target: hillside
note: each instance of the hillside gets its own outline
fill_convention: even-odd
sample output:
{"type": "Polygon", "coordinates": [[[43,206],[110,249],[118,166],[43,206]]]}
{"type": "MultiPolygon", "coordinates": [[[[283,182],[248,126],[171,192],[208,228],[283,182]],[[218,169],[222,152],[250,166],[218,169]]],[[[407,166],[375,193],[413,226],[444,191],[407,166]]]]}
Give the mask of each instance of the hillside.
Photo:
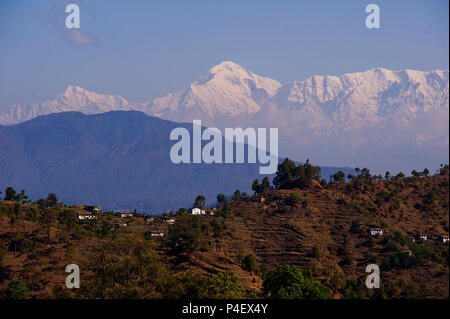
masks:
{"type": "MultiPolygon", "coordinates": [[[[76,112],[67,112],[43,116],[14,126],[0,127],[0,190],[12,186],[19,190],[24,188],[32,199],[37,199],[51,193],[56,193],[61,200],[69,204],[99,205],[105,210],[137,210],[149,213],[160,213],[190,205],[197,194],[205,195],[209,204],[213,204],[218,192],[231,193],[238,189],[249,192],[252,179],[258,177],[259,164],[173,164],[170,158],[170,150],[175,141],[170,141],[170,133],[174,128],[181,127],[186,128],[192,134],[192,124],[180,124],[149,116],[141,112],[133,111],[116,111],[93,115],[86,115],[76,112]]],[[[323,167],[323,174],[325,178],[339,170],[349,171],[344,168],[323,167]]]]}
{"type": "MultiPolygon", "coordinates": [[[[315,183],[304,189],[295,188],[263,191],[260,196],[244,197],[218,206],[213,216],[193,216],[178,210],[173,225],[165,223],[159,216],[148,222],[138,215],[126,219],[105,214],[92,221],[76,221],[77,207],[67,208],[59,206],[48,207],[34,204],[15,204],[9,201],[0,201],[0,236],[3,249],[0,289],[5,289],[12,278],[24,280],[32,290],[32,295],[40,298],[53,297],[83,297],[118,298],[128,297],[162,298],[166,297],[185,298],[193,279],[188,271],[216,280],[221,272],[234,272],[249,297],[266,297],[262,289],[264,281],[276,265],[285,264],[296,265],[305,271],[311,271],[314,278],[327,287],[334,298],[449,298],[448,244],[439,239],[449,233],[449,177],[447,173],[427,177],[393,178],[389,180],[371,180],[361,184],[356,182],[322,185],[315,183]],[[87,287],[74,294],[54,285],[64,285],[64,267],[70,263],[80,264],[88,273],[85,278],[87,287]],[[365,289],[365,266],[373,263],[380,265],[381,289],[365,289]],[[111,280],[115,280],[118,290],[102,284],[95,279],[111,263],[111,280]],[[119,269],[128,269],[131,263],[136,267],[144,267],[139,276],[126,279],[119,269]],[[142,279],[150,285],[141,291],[133,288],[142,279]],[[374,227],[382,229],[383,235],[370,235],[368,230],[374,227]],[[164,237],[149,237],[149,231],[164,231],[164,237]],[[427,235],[427,240],[418,239],[419,234],[427,235]],[[138,252],[146,246],[144,256],[138,252]],[[118,225],[125,222],[126,228],[118,225]]],[[[227,298],[232,295],[220,295],[227,298]]],[[[219,295],[208,295],[213,298],[219,295]]]]}

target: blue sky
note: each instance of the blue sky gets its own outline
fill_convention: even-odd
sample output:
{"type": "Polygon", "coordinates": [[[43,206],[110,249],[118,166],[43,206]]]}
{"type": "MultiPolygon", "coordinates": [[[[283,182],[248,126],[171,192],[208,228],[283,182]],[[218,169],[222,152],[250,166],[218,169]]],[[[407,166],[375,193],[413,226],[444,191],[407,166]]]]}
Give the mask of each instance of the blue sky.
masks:
{"type": "Polygon", "coordinates": [[[36,1],[16,0],[12,1],[0,0],[0,111],[6,110],[15,102],[36,102],[53,98],[71,83],[102,94],[119,94],[132,101],[141,101],[182,89],[214,65],[224,60],[231,60],[258,74],[276,79],[283,83],[293,80],[301,80],[315,74],[340,74],[360,71],[379,66],[396,70],[405,68],[423,70],[448,69],[449,47],[449,30],[448,1],[440,0],[355,1],[282,1],[249,0],[195,1],[170,1],[44,0],[36,1]],[[81,13],[81,28],[78,34],[65,28],[65,6],[69,3],[78,3],[81,13]],[[364,22],[366,18],[365,7],[370,3],[379,4],[381,12],[381,29],[367,29],[364,22]]]}

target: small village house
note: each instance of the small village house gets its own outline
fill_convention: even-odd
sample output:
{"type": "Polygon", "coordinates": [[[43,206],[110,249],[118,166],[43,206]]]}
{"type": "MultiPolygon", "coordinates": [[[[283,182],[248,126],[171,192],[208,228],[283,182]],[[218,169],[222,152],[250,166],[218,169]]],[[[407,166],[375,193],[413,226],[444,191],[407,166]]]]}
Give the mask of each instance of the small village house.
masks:
{"type": "Polygon", "coordinates": [[[164,237],[164,232],[156,231],[151,231],[150,234],[152,237],[164,237]]]}
{"type": "Polygon", "coordinates": [[[383,234],[383,229],[379,228],[371,228],[370,227],[369,232],[372,236],[382,236],[383,234]]]}
{"type": "Polygon", "coordinates": [[[174,224],[176,221],[174,217],[165,217],[164,220],[165,223],[170,224],[174,224]]]}
{"type": "Polygon", "coordinates": [[[131,217],[135,216],[134,215],[134,213],[132,212],[122,211],[118,211],[115,215],[122,218],[131,217]]]}
{"type": "Polygon", "coordinates": [[[77,216],[79,220],[88,220],[94,219],[98,218],[91,212],[85,211],[80,211],[82,212],[77,212],[77,216]]]}
{"type": "Polygon", "coordinates": [[[440,237],[440,241],[443,243],[448,243],[449,241],[449,236],[447,235],[441,235],[440,237]]]}
{"type": "Polygon", "coordinates": [[[196,208],[192,208],[191,213],[193,215],[205,215],[206,213],[204,209],[196,208]]]}
{"type": "Polygon", "coordinates": [[[429,238],[428,237],[427,235],[422,233],[423,234],[419,234],[416,236],[418,240],[422,240],[425,241],[429,238]]]}

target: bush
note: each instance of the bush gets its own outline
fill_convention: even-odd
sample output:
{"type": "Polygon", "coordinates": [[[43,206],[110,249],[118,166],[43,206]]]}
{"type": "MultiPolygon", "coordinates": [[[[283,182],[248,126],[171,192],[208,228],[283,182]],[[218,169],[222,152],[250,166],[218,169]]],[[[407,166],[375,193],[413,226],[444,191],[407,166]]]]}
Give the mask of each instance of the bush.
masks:
{"type": "Polygon", "coordinates": [[[313,279],[311,273],[304,275],[300,268],[294,265],[279,265],[276,270],[269,272],[263,283],[263,293],[271,298],[284,299],[326,299],[331,298],[331,296],[329,288],[325,286],[318,281],[313,279]]]}
{"type": "Polygon", "coordinates": [[[226,273],[224,272],[220,272],[209,278],[206,284],[206,288],[205,297],[211,299],[240,299],[245,297],[245,290],[241,284],[237,275],[231,272],[226,273]]]}
{"type": "Polygon", "coordinates": [[[9,284],[6,290],[6,298],[9,299],[25,299],[29,297],[30,295],[30,291],[29,289],[23,281],[15,279],[13,279],[9,284]]]}
{"type": "Polygon", "coordinates": [[[245,256],[242,262],[243,266],[243,269],[249,272],[256,273],[257,273],[258,269],[255,259],[256,258],[252,255],[250,254],[245,256]]]}
{"type": "Polygon", "coordinates": [[[384,244],[384,251],[398,251],[398,246],[395,242],[391,240],[387,240],[384,244]]]}
{"type": "Polygon", "coordinates": [[[309,163],[309,160],[306,160],[305,164],[300,164],[297,168],[296,163],[286,158],[282,163],[278,165],[278,169],[276,173],[276,176],[273,181],[274,186],[278,189],[287,189],[297,187],[303,189],[311,186],[313,180],[319,182],[321,174],[321,168],[318,166],[314,166],[309,163]]]}
{"type": "Polygon", "coordinates": [[[388,257],[382,265],[382,268],[388,270],[394,268],[408,268],[416,264],[417,262],[417,258],[413,256],[409,256],[409,254],[407,253],[395,253],[388,256],[388,257]]]}
{"type": "Polygon", "coordinates": [[[192,300],[193,299],[240,299],[245,297],[245,290],[241,284],[238,277],[233,273],[229,273],[219,272],[211,277],[195,274],[191,272],[187,272],[171,278],[163,288],[163,298],[192,300]]]}
{"type": "Polygon", "coordinates": [[[177,223],[169,231],[169,237],[168,235],[169,244],[175,253],[191,252],[202,249],[208,249],[211,232],[211,225],[207,223],[199,216],[184,215],[177,218],[177,223]]]}
{"type": "Polygon", "coordinates": [[[361,233],[362,229],[362,227],[359,221],[355,220],[356,221],[353,221],[350,229],[350,233],[361,233]]]}
{"type": "Polygon", "coordinates": [[[296,204],[301,202],[301,197],[298,193],[292,192],[291,192],[289,196],[289,197],[286,198],[285,201],[286,204],[292,206],[296,205],[296,204]]]}
{"type": "Polygon", "coordinates": [[[371,253],[370,252],[367,256],[367,262],[372,263],[376,263],[378,259],[379,258],[375,255],[371,253]]]}
{"type": "Polygon", "coordinates": [[[342,264],[347,265],[351,264],[352,263],[354,259],[352,255],[348,254],[344,256],[342,262],[342,264]]]}

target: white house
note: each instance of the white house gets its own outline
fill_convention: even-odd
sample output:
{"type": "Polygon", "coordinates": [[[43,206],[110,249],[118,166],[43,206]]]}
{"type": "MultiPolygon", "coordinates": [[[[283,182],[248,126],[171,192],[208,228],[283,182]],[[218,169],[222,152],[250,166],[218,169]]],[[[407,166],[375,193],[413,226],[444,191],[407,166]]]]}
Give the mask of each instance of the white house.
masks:
{"type": "Polygon", "coordinates": [[[93,213],[85,211],[81,212],[79,212],[78,211],[77,216],[79,220],[84,220],[88,219],[89,220],[98,218],[93,214],[93,213]]]}
{"type": "Polygon", "coordinates": [[[169,218],[164,218],[165,223],[170,224],[174,224],[176,222],[175,218],[171,217],[167,217],[169,218]]]}
{"type": "Polygon", "coordinates": [[[421,240],[426,241],[428,238],[429,237],[425,234],[418,234],[417,237],[420,241],[421,240]]]}
{"type": "Polygon", "coordinates": [[[383,229],[379,228],[370,228],[370,230],[369,230],[371,235],[374,236],[382,236],[383,234],[383,229]]]}
{"type": "Polygon", "coordinates": [[[162,232],[157,231],[153,231],[149,234],[153,237],[163,237],[164,235],[164,233],[162,232]]]}
{"type": "Polygon", "coordinates": [[[134,213],[130,212],[120,211],[116,213],[116,216],[123,218],[129,217],[133,217],[134,215],[134,213]]]}
{"type": "Polygon", "coordinates": [[[447,235],[444,235],[440,236],[440,241],[444,243],[448,243],[449,241],[449,236],[447,235]]]}
{"type": "Polygon", "coordinates": [[[148,222],[153,222],[154,221],[154,217],[147,217],[146,220],[148,222]]]}
{"type": "Polygon", "coordinates": [[[194,215],[205,215],[206,213],[204,209],[197,208],[193,208],[191,211],[191,214],[194,215]]]}

